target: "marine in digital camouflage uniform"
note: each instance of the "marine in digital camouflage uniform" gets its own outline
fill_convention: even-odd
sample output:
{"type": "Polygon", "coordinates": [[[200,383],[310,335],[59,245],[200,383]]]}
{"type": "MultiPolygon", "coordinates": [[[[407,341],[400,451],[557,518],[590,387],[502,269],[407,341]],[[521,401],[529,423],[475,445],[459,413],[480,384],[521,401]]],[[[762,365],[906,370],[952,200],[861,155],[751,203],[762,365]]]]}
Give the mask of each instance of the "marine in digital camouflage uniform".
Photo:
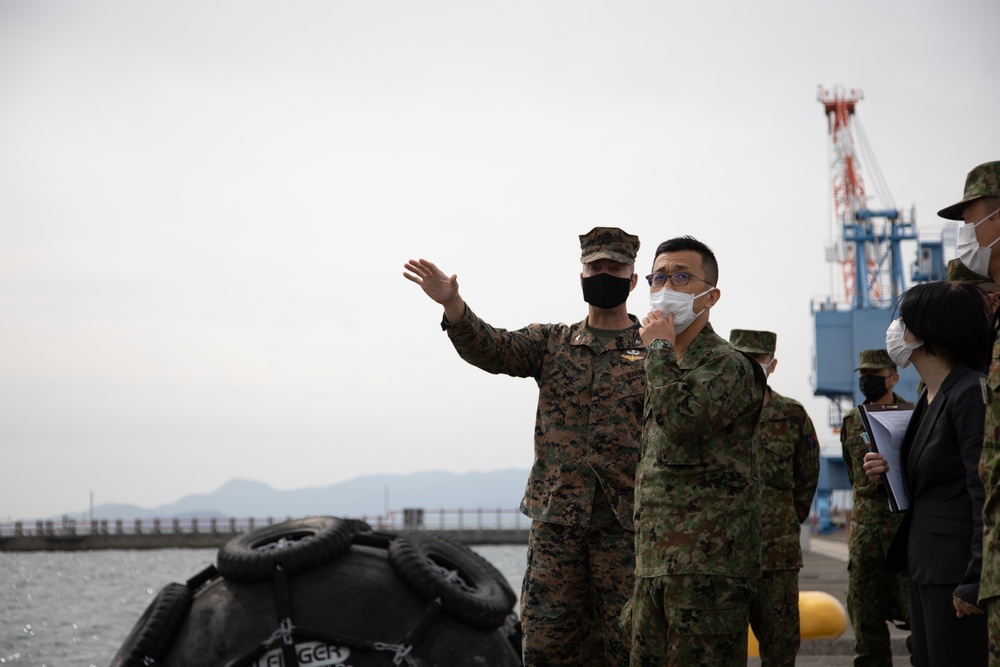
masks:
{"type": "MultiPolygon", "coordinates": [[[[979,607],[986,610],[988,618],[990,665],[994,667],[1000,666],[1000,336],[995,335],[1000,329],[999,319],[994,317],[995,340],[985,390],[988,402],[984,427],[984,440],[979,472],[985,489],[983,551],[979,607]]],[[[966,227],[973,226],[977,245],[963,248],[961,231],[958,245],[959,257],[970,271],[981,275],[988,274],[994,284],[1000,283],[1000,253],[997,246],[986,248],[1000,237],[1000,160],[978,165],[967,174],[962,201],[940,210],[938,215],[947,219],[964,221],[966,227]]]]}
{"type": "Polygon", "coordinates": [[[580,237],[583,293],[589,307],[587,318],[575,324],[534,324],[512,331],[492,327],[468,308],[459,294],[456,275],[449,277],[427,260],[409,260],[404,275],[446,308],[442,325],[462,359],[490,373],[533,378],[539,387],[534,444],[534,460],[520,510],[532,519],[521,603],[524,665],[531,666],[581,665],[592,663],[620,666],[628,663],[628,647],[617,620],[632,590],[634,564],[633,497],[645,379],[643,364],[646,353],[636,317],[626,312],[626,298],[635,285],[634,262],[640,240],[616,228],[600,227],[580,237]],[[598,617],[600,625],[591,632],[591,617],[598,617]],[[594,655],[594,646],[603,643],[603,655],[594,655]]]}
{"type": "Polygon", "coordinates": [[[694,302],[672,301],[647,314],[641,334],[649,349],[645,364],[647,384],[640,460],[636,482],[636,590],[621,618],[632,638],[631,666],[640,667],[746,666],[748,610],[760,572],[760,484],[756,430],[767,380],[760,366],[715,333],[708,321],[709,311],[722,296],[716,287],[719,269],[710,248],[689,236],[663,242],[657,250],[650,281],[652,302],[661,289],[692,296],[694,302]]]}
{"type": "MultiPolygon", "coordinates": [[[[762,530],[761,573],[756,594],[750,606],[750,624],[758,641],[762,667],[793,667],[800,643],[799,592],[798,575],[803,563],[800,539],[801,525],[808,517],[818,482],[820,463],[819,447],[814,425],[800,402],[782,395],[767,386],[757,433],[760,441],[761,501],[762,530]]],[[[767,377],[777,369],[776,334],[772,332],[736,329],[730,332],[730,342],[736,349],[749,355],[762,366],[767,377]]]]}
{"type": "MultiPolygon", "coordinates": [[[[870,450],[862,439],[863,427],[858,408],[853,408],[844,415],[840,435],[846,471],[852,485],[853,507],[849,530],[848,553],[848,583],[847,606],[855,637],[854,665],[861,667],[892,667],[892,653],[887,621],[896,621],[904,625],[909,623],[909,608],[906,572],[888,572],[886,566],[886,555],[904,514],[890,512],[888,499],[882,486],[871,482],[863,469],[864,454],[870,450]]],[[[859,357],[860,382],[868,403],[906,403],[905,399],[894,393],[891,388],[899,381],[896,366],[884,349],[861,350],[859,357]],[[882,379],[877,392],[865,387],[866,378],[882,379]]]]}

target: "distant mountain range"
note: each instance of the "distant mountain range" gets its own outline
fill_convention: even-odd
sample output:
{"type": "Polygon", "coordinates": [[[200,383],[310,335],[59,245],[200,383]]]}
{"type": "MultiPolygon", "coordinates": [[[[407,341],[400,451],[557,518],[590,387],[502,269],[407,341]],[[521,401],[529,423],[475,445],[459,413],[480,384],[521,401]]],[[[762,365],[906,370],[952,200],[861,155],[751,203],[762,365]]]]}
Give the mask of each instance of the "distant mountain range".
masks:
{"type": "MultiPolygon", "coordinates": [[[[211,493],[187,495],[173,503],[152,508],[126,504],[100,504],[93,507],[93,519],[134,519],[188,517],[299,517],[325,515],[358,517],[383,515],[387,509],[422,508],[426,509],[512,509],[518,506],[524,491],[529,471],[525,469],[507,469],[493,472],[472,472],[460,474],[442,471],[431,471],[399,475],[376,475],[360,477],[328,486],[289,490],[277,490],[262,482],[242,479],[230,480],[211,493]]],[[[66,514],[73,517],[88,516],[89,511],[66,514]]]]}

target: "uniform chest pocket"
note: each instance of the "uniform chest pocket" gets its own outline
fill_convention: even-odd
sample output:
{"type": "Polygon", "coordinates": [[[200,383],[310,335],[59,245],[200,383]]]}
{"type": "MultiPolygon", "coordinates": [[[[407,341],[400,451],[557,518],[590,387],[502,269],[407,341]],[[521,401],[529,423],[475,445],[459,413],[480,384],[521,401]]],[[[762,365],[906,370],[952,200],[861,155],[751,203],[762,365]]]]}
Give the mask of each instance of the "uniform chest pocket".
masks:
{"type": "Polygon", "coordinates": [[[622,415],[627,415],[626,419],[635,424],[641,425],[644,406],[645,394],[644,374],[641,382],[624,382],[616,385],[617,402],[618,410],[622,415]]]}
{"type": "Polygon", "coordinates": [[[613,387],[618,400],[628,401],[637,398],[641,401],[644,397],[646,378],[644,367],[641,362],[628,365],[620,365],[612,368],[611,372],[613,387]]]}
{"type": "Polygon", "coordinates": [[[787,443],[773,440],[769,440],[761,445],[760,460],[760,467],[763,481],[770,487],[778,489],[794,489],[793,451],[791,446],[787,443]]]}
{"type": "Polygon", "coordinates": [[[561,398],[568,398],[577,396],[589,390],[593,379],[593,369],[587,364],[577,363],[572,359],[560,358],[547,365],[543,374],[540,384],[544,391],[554,397],[561,398]]]}
{"type": "Polygon", "coordinates": [[[644,410],[644,424],[642,440],[644,458],[648,458],[651,453],[655,452],[656,461],[659,466],[690,466],[703,464],[703,440],[698,438],[681,441],[668,438],[669,427],[665,427],[648,404],[644,410]]]}

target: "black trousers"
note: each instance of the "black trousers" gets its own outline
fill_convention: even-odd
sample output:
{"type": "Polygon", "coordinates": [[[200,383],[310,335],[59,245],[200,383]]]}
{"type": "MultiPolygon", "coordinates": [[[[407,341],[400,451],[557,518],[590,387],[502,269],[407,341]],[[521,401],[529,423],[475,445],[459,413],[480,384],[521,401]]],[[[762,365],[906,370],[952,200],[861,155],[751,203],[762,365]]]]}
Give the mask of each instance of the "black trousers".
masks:
{"type": "Polygon", "coordinates": [[[916,667],[986,667],[988,663],[988,649],[987,618],[985,613],[957,618],[951,598],[956,585],[927,586],[916,586],[911,581],[909,585],[909,596],[913,646],[912,653],[916,667]]]}

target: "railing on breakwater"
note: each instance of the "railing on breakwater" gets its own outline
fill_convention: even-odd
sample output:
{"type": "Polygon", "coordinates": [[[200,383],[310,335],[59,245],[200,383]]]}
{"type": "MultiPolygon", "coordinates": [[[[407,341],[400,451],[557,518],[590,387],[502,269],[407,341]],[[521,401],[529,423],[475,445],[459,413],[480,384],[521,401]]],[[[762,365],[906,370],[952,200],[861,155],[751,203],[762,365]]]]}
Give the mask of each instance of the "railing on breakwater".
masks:
{"type": "MultiPolygon", "coordinates": [[[[181,547],[196,548],[220,546],[236,535],[288,520],[293,517],[238,518],[232,517],[187,517],[132,519],[78,519],[64,517],[60,520],[0,521],[0,551],[176,548],[181,547]]],[[[498,508],[491,509],[477,508],[439,509],[407,508],[402,510],[391,510],[383,515],[351,517],[363,520],[375,530],[385,532],[401,532],[407,530],[426,530],[440,533],[467,544],[526,543],[529,521],[518,510],[498,508]]]]}

